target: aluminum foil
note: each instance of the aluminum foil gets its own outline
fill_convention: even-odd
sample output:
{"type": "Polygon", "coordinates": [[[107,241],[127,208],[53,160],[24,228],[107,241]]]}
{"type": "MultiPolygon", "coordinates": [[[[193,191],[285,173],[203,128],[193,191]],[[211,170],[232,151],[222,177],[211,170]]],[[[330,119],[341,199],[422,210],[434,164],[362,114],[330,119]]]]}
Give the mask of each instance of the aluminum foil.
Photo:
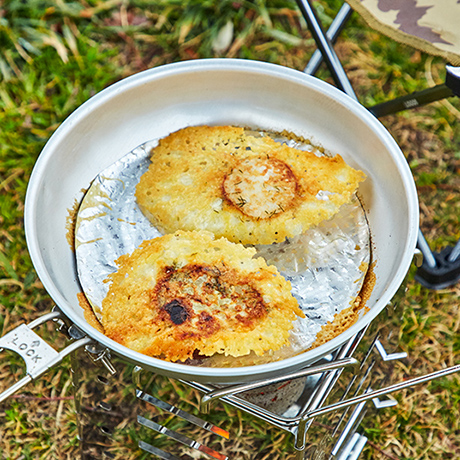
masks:
{"type": "MultiPolygon", "coordinates": [[[[273,264],[292,283],[292,293],[307,317],[295,320],[289,346],[261,357],[251,356],[236,358],[217,356],[191,364],[211,366],[237,366],[259,364],[289,357],[308,349],[314,342],[317,334],[325,324],[333,320],[335,314],[352,305],[362,287],[367,268],[370,262],[370,235],[365,213],[356,196],[351,203],[344,205],[336,216],[298,236],[276,244],[255,246],[258,256],[264,257],[268,264],[273,264]]],[[[105,281],[109,274],[117,270],[116,260],[122,255],[130,253],[145,240],[161,236],[160,232],[153,227],[137,206],[134,193],[141,176],[149,167],[151,151],[159,142],[155,140],[141,145],[100,173],[93,181],[84,197],[77,215],[75,234],[75,243],[77,270],[81,286],[97,317],[101,318],[103,301],[109,287],[105,281]]],[[[308,142],[274,136],[278,141],[287,143],[291,146],[323,155],[322,151],[308,142]]],[[[327,192],[319,192],[317,199],[328,200],[327,192]]]]}
{"type": "Polygon", "coordinates": [[[109,274],[117,271],[116,259],[122,255],[130,253],[144,241],[162,235],[150,223],[137,206],[134,193],[141,176],[148,169],[151,149],[157,145],[159,141],[150,141],[138,147],[104,170],[94,179],[84,197],[77,215],[75,231],[75,246],[77,269],[79,280],[84,292],[96,315],[100,319],[102,311],[102,302],[108,291],[109,285],[103,282],[109,274]]]}

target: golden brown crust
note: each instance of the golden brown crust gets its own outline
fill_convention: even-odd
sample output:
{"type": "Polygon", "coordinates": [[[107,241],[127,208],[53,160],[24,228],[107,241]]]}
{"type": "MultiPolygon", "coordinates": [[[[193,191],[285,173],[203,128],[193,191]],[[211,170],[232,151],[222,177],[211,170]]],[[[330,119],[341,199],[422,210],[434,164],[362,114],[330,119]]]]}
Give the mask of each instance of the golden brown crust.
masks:
{"type": "Polygon", "coordinates": [[[300,150],[279,143],[267,136],[257,137],[246,132],[243,128],[228,126],[211,127],[200,126],[182,129],[161,140],[158,146],[153,150],[149,170],[143,174],[136,190],[137,201],[142,211],[161,232],[170,233],[179,229],[188,230],[207,230],[219,237],[225,237],[231,241],[246,244],[271,244],[299,234],[316,224],[333,216],[342,204],[348,202],[365,176],[362,172],[349,167],[339,155],[331,158],[300,150]],[[260,169],[255,180],[250,180],[244,170],[260,169]]]}
{"type": "Polygon", "coordinates": [[[241,356],[254,351],[258,356],[269,350],[276,350],[287,344],[292,323],[297,315],[304,316],[291,293],[291,285],[277,271],[275,267],[267,265],[262,258],[253,259],[255,251],[221,238],[216,240],[210,232],[178,232],[147,241],[130,255],[120,257],[117,262],[119,270],[108,278],[111,284],[107,295],[103,302],[103,324],[106,335],[127,347],[148,355],[159,357],[171,361],[184,361],[198,353],[205,356],[221,353],[234,356],[241,356]]]}
{"type": "Polygon", "coordinates": [[[66,238],[70,248],[74,253],[75,249],[75,232],[76,220],[80,204],[75,198],[72,208],[68,209],[68,214],[66,217],[66,224],[65,226],[67,231],[66,234],[66,238]]]}
{"type": "Polygon", "coordinates": [[[104,330],[101,323],[98,320],[91,305],[86,297],[83,293],[78,293],[77,296],[78,302],[80,306],[83,310],[85,319],[88,323],[90,325],[100,332],[104,334],[104,330]]]}

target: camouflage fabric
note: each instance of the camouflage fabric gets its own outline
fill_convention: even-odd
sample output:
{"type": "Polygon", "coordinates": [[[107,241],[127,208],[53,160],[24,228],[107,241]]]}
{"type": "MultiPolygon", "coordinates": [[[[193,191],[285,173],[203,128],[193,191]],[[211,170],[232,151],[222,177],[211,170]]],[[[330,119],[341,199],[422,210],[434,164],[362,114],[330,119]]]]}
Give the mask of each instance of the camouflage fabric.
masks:
{"type": "Polygon", "coordinates": [[[392,38],[422,51],[445,58],[449,63],[456,66],[460,65],[460,0],[347,0],[347,3],[363,17],[371,27],[392,38]]]}

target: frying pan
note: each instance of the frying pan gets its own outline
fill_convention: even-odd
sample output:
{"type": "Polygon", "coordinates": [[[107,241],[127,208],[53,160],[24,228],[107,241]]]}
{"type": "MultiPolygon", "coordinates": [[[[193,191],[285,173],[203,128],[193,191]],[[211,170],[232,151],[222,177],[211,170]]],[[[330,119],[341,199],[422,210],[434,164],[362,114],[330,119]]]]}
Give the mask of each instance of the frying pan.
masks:
{"type": "Polygon", "coordinates": [[[329,354],[369,324],[389,302],[403,281],[414,255],[418,226],[418,204],[414,181],[405,159],[396,143],[382,124],[361,105],[331,85],[295,70],[263,62],[234,59],[206,59],[181,62],[150,69],[127,78],[96,94],[67,118],[55,132],[43,149],[33,170],[26,195],[25,220],[27,244],[35,269],[45,288],[65,316],[91,338],[127,361],[166,376],[207,383],[237,383],[275,377],[302,368],[329,354]],[[376,284],[367,305],[369,311],[343,333],[323,345],[293,357],[272,363],[243,367],[221,368],[200,367],[168,362],[137,353],[111,340],[88,323],[76,295],[82,291],[77,275],[74,252],[69,241],[69,217],[91,182],[98,173],[147,140],[161,138],[185,126],[206,125],[237,125],[277,132],[285,130],[306,138],[332,152],[340,154],[348,164],[365,172],[368,177],[359,190],[366,211],[371,233],[376,284]]]}

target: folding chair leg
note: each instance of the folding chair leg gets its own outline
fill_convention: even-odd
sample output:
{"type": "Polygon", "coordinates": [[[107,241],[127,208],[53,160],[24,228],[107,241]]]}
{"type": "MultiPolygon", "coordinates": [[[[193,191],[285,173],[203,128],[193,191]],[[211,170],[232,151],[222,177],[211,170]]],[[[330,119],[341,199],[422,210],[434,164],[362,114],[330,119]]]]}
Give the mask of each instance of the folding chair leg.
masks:
{"type": "Polygon", "coordinates": [[[307,23],[310,31],[315,41],[317,46],[320,51],[336,85],[339,88],[351,97],[357,99],[355,92],[333,47],[331,42],[324,31],[314,9],[309,0],[297,0],[297,3],[303,16],[307,23]]]}
{"type": "Polygon", "coordinates": [[[443,289],[454,285],[460,281],[460,239],[455,246],[447,246],[439,252],[432,252],[432,256],[435,261],[434,267],[424,260],[423,264],[417,271],[415,277],[417,281],[428,289],[437,290],[443,289]]]}
{"type": "MultiPolygon", "coordinates": [[[[351,16],[353,11],[351,7],[345,2],[335,17],[332,23],[326,33],[327,37],[332,44],[335,44],[335,42],[351,16]]],[[[321,52],[317,49],[313,54],[304,70],[304,73],[314,76],[318,70],[323,60],[321,52]]]]}
{"type": "Polygon", "coordinates": [[[417,243],[417,245],[418,249],[422,252],[423,258],[423,262],[426,266],[432,268],[430,269],[434,269],[436,266],[436,260],[423,234],[419,228],[417,243]]]}
{"type": "MultiPolygon", "coordinates": [[[[327,32],[325,33],[310,0],[297,0],[298,6],[318,47],[304,70],[305,74],[314,75],[324,59],[337,87],[356,100],[356,95],[342,65],[335,52],[333,45],[352,13],[350,6],[345,2],[327,32]]],[[[460,279],[460,241],[453,247],[447,247],[439,253],[432,252],[420,229],[417,244],[423,255],[424,260],[415,277],[421,284],[431,289],[442,289],[457,283],[460,279]]],[[[408,109],[453,96],[460,96],[460,67],[454,67],[446,65],[446,83],[368,108],[377,118],[389,114],[408,109]]]]}
{"type": "Polygon", "coordinates": [[[412,93],[368,108],[370,112],[374,114],[378,118],[401,111],[417,107],[446,98],[456,96],[460,96],[460,67],[455,67],[447,65],[446,68],[446,79],[445,83],[417,92],[412,93]]]}
{"type": "Polygon", "coordinates": [[[454,96],[453,91],[444,84],[441,84],[436,86],[419,92],[415,92],[408,95],[397,98],[368,108],[371,113],[378,118],[401,111],[417,107],[446,98],[454,96]]]}

